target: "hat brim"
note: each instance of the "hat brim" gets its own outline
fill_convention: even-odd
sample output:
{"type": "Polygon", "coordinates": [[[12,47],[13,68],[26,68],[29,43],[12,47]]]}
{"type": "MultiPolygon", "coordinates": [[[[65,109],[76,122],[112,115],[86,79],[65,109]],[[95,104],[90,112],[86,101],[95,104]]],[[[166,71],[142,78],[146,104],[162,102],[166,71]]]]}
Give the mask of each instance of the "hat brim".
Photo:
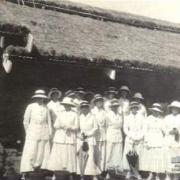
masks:
{"type": "Polygon", "coordinates": [[[118,94],[118,91],[110,90],[109,91],[105,91],[106,94],[113,93],[114,94],[118,94]]]}
{"type": "Polygon", "coordinates": [[[130,93],[130,90],[128,89],[119,89],[119,91],[125,91],[129,93],[130,93]]]}
{"type": "Polygon", "coordinates": [[[111,103],[110,107],[120,106],[120,104],[116,103],[112,104],[111,103]]]}
{"type": "Polygon", "coordinates": [[[159,109],[155,108],[149,108],[150,111],[154,111],[158,112],[163,113],[163,111],[159,109]]]}
{"type": "Polygon", "coordinates": [[[168,105],[168,108],[176,108],[180,109],[180,106],[170,105],[168,105]]]}
{"type": "Polygon", "coordinates": [[[50,99],[53,93],[58,93],[58,99],[62,97],[62,92],[59,90],[52,90],[54,91],[50,91],[48,94],[48,96],[50,99]]]}
{"type": "Polygon", "coordinates": [[[70,103],[61,102],[62,105],[67,105],[75,107],[77,105],[70,103]]]}
{"type": "Polygon", "coordinates": [[[137,105],[132,105],[131,104],[130,109],[137,108],[139,109],[139,106],[137,105]]]}
{"type": "Polygon", "coordinates": [[[102,101],[100,100],[104,101],[104,98],[102,97],[97,98],[93,99],[92,103],[93,102],[94,103],[98,101],[102,101]]]}
{"type": "Polygon", "coordinates": [[[33,94],[32,99],[36,98],[49,99],[46,95],[34,95],[33,94]]]}

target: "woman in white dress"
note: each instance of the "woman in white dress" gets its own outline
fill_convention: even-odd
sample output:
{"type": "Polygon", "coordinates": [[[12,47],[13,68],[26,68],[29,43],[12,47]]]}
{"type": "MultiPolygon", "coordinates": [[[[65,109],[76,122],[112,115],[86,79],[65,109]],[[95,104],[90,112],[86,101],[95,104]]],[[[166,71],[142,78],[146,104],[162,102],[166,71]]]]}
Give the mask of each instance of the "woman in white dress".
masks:
{"type": "Polygon", "coordinates": [[[107,112],[111,110],[110,106],[111,104],[111,100],[115,98],[117,97],[115,96],[119,93],[118,92],[115,87],[108,87],[107,91],[105,91],[105,95],[104,108],[107,112]]]}
{"type": "Polygon", "coordinates": [[[165,126],[166,138],[165,136],[166,141],[166,145],[167,149],[166,150],[167,163],[166,172],[167,170],[166,180],[172,179],[176,180],[178,179],[180,174],[180,170],[178,166],[176,168],[176,165],[180,163],[178,156],[179,158],[180,156],[180,102],[178,101],[173,101],[169,106],[171,113],[165,117],[165,126]]]}
{"type": "Polygon", "coordinates": [[[104,109],[104,99],[100,94],[96,94],[94,97],[93,101],[94,107],[92,110],[92,114],[96,117],[95,118],[98,128],[96,132],[96,139],[97,143],[96,148],[96,158],[98,166],[103,174],[104,171],[106,171],[106,127],[107,113],[104,109]]]}
{"type": "Polygon", "coordinates": [[[87,101],[83,101],[80,105],[80,110],[79,121],[80,129],[78,133],[77,146],[77,174],[79,174],[83,173],[83,175],[87,175],[95,177],[93,179],[97,179],[96,176],[100,174],[101,172],[95,162],[95,150],[96,140],[95,135],[98,128],[97,123],[95,119],[95,117],[90,111],[90,105],[87,101]],[[85,141],[88,143],[88,148],[87,152],[83,151],[84,152],[81,152],[84,140],[85,141]],[[85,167],[83,167],[83,162],[87,160],[82,160],[82,155],[83,157],[84,153],[88,153],[86,155],[88,156],[87,161],[85,164],[85,167]],[[84,168],[84,172],[82,172],[83,168],[84,168]]]}
{"type": "Polygon", "coordinates": [[[119,92],[120,96],[119,99],[120,105],[119,109],[120,113],[124,116],[123,117],[129,114],[129,105],[130,103],[128,97],[130,93],[130,90],[128,86],[123,85],[123,86],[120,87],[119,92]]]}
{"type": "Polygon", "coordinates": [[[123,146],[123,139],[122,135],[123,127],[123,118],[121,114],[120,115],[118,109],[120,104],[119,103],[118,99],[113,99],[111,102],[111,111],[109,111],[107,121],[107,136],[106,134],[107,140],[107,147],[106,154],[107,152],[106,159],[106,165],[107,169],[112,169],[116,171],[122,171],[123,167],[122,164],[123,146]]]}
{"type": "Polygon", "coordinates": [[[165,173],[165,165],[166,163],[164,153],[164,129],[163,112],[160,108],[156,107],[151,107],[153,108],[150,108],[151,113],[152,114],[147,117],[145,125],[144,144],[144,149],[142,161],[144,161],[143,166],[141,170],[148,171],[149,171],[149,175],[147,179],[147,180],[151,180],[154,179],[154,174],[156,175],[155,178],[156,180],[160,180],[159,174],[161,173],[165,173]]]}
{"type": "Polygon", "coordinates": [[[61,103],[64,107],[65,109],[58,116],[54,124],[55,132],[53,140],[53,144],[49,161],[49,164],[48,169],[52,171],[65,171],[71,173],[75,173],[77,169],[76,168],[76,148],[77,138],[76,136],[78,128],[79,130],[79,125],[77,115],[73,110],[72,112],[71,108],[75,106],[74,105],[71,98],[67,97],[65,97],[61,103]]]}
{"type": "Polygon", "coordinates": [[[139,92],[136,92],[132,98],[134,102],[135,101],[139,103],[139,108],[138,113],[140,113],[145,117],[147,117],[147,111],[145,105],[143,103],[144,99],[143,95],[139,92]]]}
{"type": "Polygon", "coordinates": [[[141,160],[143,144],[144,128],[144,116],[140,113],[138,113],[139,109],[140,108],[138,103],[136,102],[131,102],[130,105],[130,114],[127,116],[125,116],[124,123],[124,127],[123,127],[125,135],[125,143],[123,155],[123,166],[124,170],[127,170],[126,180],[131,178],[131,176],[135,176],[137,179],[141,179],[141,177],[139,173],[138,172],[141,160]],[[138,164],[136,168],[136,170],[135,168],[132,173],[131,169],[132,170],[127,160],[127,156],[126,155],[131,151],[135,152],[138,154],[139,158],[138,164]]]}
{"type": "Polygon", "coordinates": [[[53,124],[54,123],[58,115],[64,108],[60,103],[60,99],[62,96],[62,92],[56,88],[52,88],[49,93],[48,96],[50,100],[50,101],[47,105],[50,111],[52,119],[53,124]]]}
{"type": "Polygon", "coordinates": [[[51,137],[52,133],[52,129],[51,122],[50,114],[45,102],[49,99],[48,98],[45,94],[45,90],[39,90],[35,91],[35,95],[32,97],[35,103],[31,103],[26,109],[24,116],[24,120],[23,122],[26,135],[24,148],[23,151],[20,168],[21,173],[22,172],[28,172],[33,171],[40,168],[44,168],[46,165],[46,161],[50,151],[49,141],[51,137]]]}

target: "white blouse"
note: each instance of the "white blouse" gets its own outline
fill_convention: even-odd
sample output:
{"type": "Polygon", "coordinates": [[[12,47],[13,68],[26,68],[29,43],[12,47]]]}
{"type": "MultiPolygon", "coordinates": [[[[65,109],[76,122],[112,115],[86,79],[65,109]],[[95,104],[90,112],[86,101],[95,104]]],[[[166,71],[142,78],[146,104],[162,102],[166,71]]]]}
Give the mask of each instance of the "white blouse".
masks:
{"type": "Polygon", "coordinates": [[[152,115],[150,115],[146,118],[145,123],[145,129],[144,133],[145,131],[144,138],[145,144],[146,144],[150,147],[163,147],[164,143],[164,122],[162,117],[156,117],[152,115]]]}
{"type": "MultiPolygon", "coordinates": [[[[95,135],[98,128],[97,121],[96,123],[95,116],[91,113],[86,114],[88,115],[80,114],[79,119],[80,129],[79,136],[83,133],[87,136],[88,136],[86,140],[87,141],[89,145],[95,145],[96,143],[95,135]]],[[[81,144],[81,139],[80,142],[81,144]]]]}
{"type": "Polygon", "coordinates": [[[99,110],[97,107],[95,107],[92,109],[92,113],[95,117],[96,122],[98,126],[98,129],[96,133],[96,140],[99,141],[105,141],[106,139],[106,128],[107,112],[103,109],[99,110]]]}
{"type": "Polygon", "coordinates": [[[166,136],[165,137],[167,146],[172,147],[180,147],[180,142],[175,141],[175,135],[170,134],[170,130],[171,132],[175,127],[178,131],[180,136],[180,114],[176,115],[170,114],[171,115],[167,115],[164,120],[165,122],[165,132],[166,136]]]}
{"type": "Polygon", "coordinates": [[[122,142],[123,140],[122,136],[123,120],[122,115],[118,114],[120,113],[117,114],[112,111],[111,110],[108,114],[107,125],[107,141],[112,142],[122,142]]]}
{"type": "Polygon", "coordinates": [[[65,110],[60,113],[59,114],[54,124],[54,128],[57,130],[55,132],[53,141],[57,143],[71,144],[75,144],[76,142],[76,137],[77,131],[79,128],[79,124],[78,120],[77,115],[74,111],[65,111],[65,110]]]}
{"type": "Polygon", "coordinates": [[[135,115],[131,113],[127,116],[125,116],[124,121],[124,125],[123,129],[126,136],[126,142],[134,144],[132,143],[138,143],[143,141],[144,133],[144,116],[141,115],[143,114],[138,113],[135,115]]]}
{"type": "Polygon", "coordinates": [[[37,103],[33,103],[27,106],[24,116],[24,120],[23,122],[26,133],[26,138],[33,140],[48,140],[52,134],[52,130],[50,114],[48,109],[46,105],[40,105],[37,103]]]}

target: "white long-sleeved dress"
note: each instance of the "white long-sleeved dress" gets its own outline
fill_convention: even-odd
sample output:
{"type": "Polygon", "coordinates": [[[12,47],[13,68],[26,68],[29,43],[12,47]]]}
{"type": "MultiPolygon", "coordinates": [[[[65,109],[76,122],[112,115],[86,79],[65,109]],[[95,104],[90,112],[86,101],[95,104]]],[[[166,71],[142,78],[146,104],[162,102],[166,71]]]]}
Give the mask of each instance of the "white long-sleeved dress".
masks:
{"type": "Polygon", "coordinates": [[[33,171],[33,167],[38,166],[42,168],[46,167],[48,157],[50,152],[50,147],[49,143],[50,137],[52,134],[52,129],[50,116],[49,111],[46,105],[40,105],[37,103],[33,103],[27,106],[24,116],[24,120],[23,122],[26,134],[25,143],[22,156],[20,170],[22,172],[26,172],[33,171]]]}
{"type": "Polygon", "coordinates": [[[165,163],[166,165],[164,150],[164,142],[165,138],[164,137],[164,124],[163,117],[156,117],[152,115],[150,115],[146,118],[145,122],[144,139],[144,149],[142,157],[143,166],[142,166],[141,170],[154,172],[159,173],[164,173],[165,171],[165,163]]]}
{"type": "MultiPolygon", "coordinates": [[[[80,114],[79,119],[80,130],[78,134],[77,145],[77,149],[78,153],[83,143],[82,139],[80,138],[82,133],[87,136],[87,139],[85,140],[88,144],[89,145],[89,149],[87,153],[88,154],[88,158],[84,173],[84,175],[98,175],[100,174],[100,170],[95,162],[95,152],[96,140],[95,135],[98,128],[97,123],[95,119],[95,116],[91,113],[86,114],[88,115],[80,114]]],[[[80,169],[82,163],[81,160],[79,152],[77,157],[77,174],[81,174],[80,169]]]]}
{"type": "Polygon", "coordinates": [[[106,128],[107,112],[103,109],[100,110],[96,107],[95,106],[92,110],[92,114],[96,117],[95,118],[98,128],[96,132],[96,143],[97,141],[96,148],[96,154],[95,152],[96,159],[98,166],[101,171],[105,171],[106,169],[106,128]]]}
{"type": "Polygon", "coordinates": [[[166,165],[167,163],[166,170],[167,172],[172,173],[180,174],[180,168],[176,167],[178,168],[175,167],[176,164],[174,163],[172,163],[172,158],[178,157],[179,156],[180,158],[180,140],[179,141],[175,139],[175,135],[172,135],[170,132],[175,128],[177,129],[179,134],[178,137],[180,139],[180,114],[175,115],[171,114],[169,115],[167,115],[164,120],[165,122],[165,136],[166,150],[165,155],[167,158],[166,165]]]}
{"type": "Polygon", "coordinates": [[[123,116],[118,113],[116,114],[115,112],[111,111],[109,111],[107,119],[107,132],[106,136],[107,141],[106,152],[106,167],[107,169],[111,169],[122,170],[123,166],[122,165],[123,145],[122,128],[123,130],[123,116]]]}
{"type": "Polygon", "coordinates": [[[123,167],[125,170],[129,170],[130,168],[127,160],[126,155],[131,149],[132,151],[133,146],[139,156],[139,167],[141,167],[141,159],[143,146],[144,128],[144,115],[143,117],[141,113],[133,114],[131,113],[127,116],[125,116],[123,130],[124,128],[125,138],[125,143],[123,155],[123,167]]]}
{"type": "Polygon", "coordinates": [[[71,173],[72,173],[76,172],[77,168],[76,167],[77,164],[76,159],[76,153],[77,133],[78,128],[79,130],[79,125],[78,121],[77,114],[71,110],[69,111],[63,110],[59,115],[56,120],[54,124],[55,132],[53,140],[53,144],[50,156],[49,162],[48,169],[54,171],[67,171],[71,173]]]}

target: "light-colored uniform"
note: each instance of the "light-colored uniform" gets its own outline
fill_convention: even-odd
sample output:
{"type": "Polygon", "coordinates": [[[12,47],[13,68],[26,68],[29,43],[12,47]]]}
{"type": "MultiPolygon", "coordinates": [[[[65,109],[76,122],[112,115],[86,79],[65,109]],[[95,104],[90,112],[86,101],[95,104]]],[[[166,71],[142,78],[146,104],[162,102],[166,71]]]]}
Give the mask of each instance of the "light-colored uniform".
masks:
{"type": "Polygon", "coordinates": [[[123,116],[123,117],[128,115],[130,110],[130,106],[129,108],[130,104],[129,100],[124,98],[120,98],[119,101],[120,104],[119,109],[120,114],[124,115],[123,116]]]}
{"type": "MultiPolygon", "coordinates": [[[[78,153],[80,149],[83,143],[83,142],[80,137],[83,132],[87,137],[86,142],[88,143],[89,147],[89,149],[87,153],[88,154],[88,158],[84,173],[84,175],[98,175],[101,173],[98,167],[95,162],[95,152],[96,140],[95,135],[98,128],[97,123],[95,119],[95,116],[91,113],[86,114],[88,115],[80,114],[79,118],[80,130],[80,131],[78,135],[77,143],[77,147],[78,153]]],[[[80,153],[78,157],[77,155],[78,162],[77,160],[77,174],[81,174],[80,167],[82,164],[80,155],[80,153]]]]}
{"type": "Polygon", "coordinates": [[[104,105],[104,109],[107,113],[108,112],[111,110],[110,104],[111,106],[111,100],[109,99],[105,99],[104,105]]]}
{"type": "Polygon", "coordinates": [[[164,124],[163,117],[156,117],[152,115],[149,115],[146,120],[144,134],[144,149],[142,157],[142,160],[143,164],[141,170],[159,173],[165,173],[165,164],[166,164],[164,152],[164,124]]]}
{"type": "Polygon", "coordinates": [[[143,118],[142,114],[138,113],[135,115],[131,113],[127,116],[125,116],[124,123],[124,127],[123,127],[125,135],[126,135],[125,139],[125,143],[123,155],[123,167],[125,170],[129,170],[130,168],[127,160],[126,155],[131,149],[132,151],[133,145],[135,150],[139,156],[139,168],[141,165],[141,160],[143,144],[144,128],[144,116],[143,118]]]}
{"type": "Polygon", "coordinates": [[[64,110],[60,113],[55,122],[54,127],[56,129],[53,140],[53,145],[49,161],[49,164],[48,169],[54,171],[67,171],[71,173],[76,172],[76,156],[77,130],[79,129],[79,125],[78,121],[77,114],[71,110],[69,111],[64,110]]]}
{"type": "Polygon", "coordinates": [[[107,112],[103,109],[99,110],[96,106],[92,109],[92,113],[95,117],[96,122],[98,126],[98,129],[96,133],[96,143],[97,141],[96,150],[96,158],[98,166],[102,172],[106,170],[106,128],[107,112]]]}
{"type": "Polygon", "coordinates": [[[122,164],[123,146],[123,139],[122,134],[123,124],[123,120],[122,115],[118,114],[120,113],[117,114],[113,111],[109,111],[107,118],[107,133],[106,137],[107,141],[106,160],[106,165],[107,169],[111,169],[122,170],[122,164]]]}
{"type": "Polygon", "coordinates": [[[52,100],[47,104],[49,110],[50,110],[51,115],[53,123],[54,123],[59,113],[64,110],[64,108],[60,103],[60,101],[56,101],[56,102],[52,100]]]}
{"type": "Polygon", "coordinates": [[[171,135],[170,132],[171,131],[175,128],[177,129],[179,133],[178,137],[180,140],[180,114],[176,115],[169,114],[171,115],[167,115],[164,120],[165,122],[165,131],[166,137],[165,135],[166,150],[167,164],[166,171],[170,173],[176,173],[180,174],[180,169],[179,167],[175,168],[176,163],[172,163],[172,158],[174,158],[178,156],[180,157],[180,141],[179,141],[175,139],[175,135],[171,135]]]}
{"type": "Polygon", "coordinates": [[[23,122],[26,134],[25,144],[24,146],[21,163],[20,171],[23,172],[33,171],[33,167],[35,166],[39,166],[42,168],[46,167],[47,159],[49,157],[50,147],[49,143],[50,137],[52,134],[51,120],[49,111],[46,105],[40,105],[37,103],[31,103],[27,108],[24,115],[24,122],[23,122]]]}

